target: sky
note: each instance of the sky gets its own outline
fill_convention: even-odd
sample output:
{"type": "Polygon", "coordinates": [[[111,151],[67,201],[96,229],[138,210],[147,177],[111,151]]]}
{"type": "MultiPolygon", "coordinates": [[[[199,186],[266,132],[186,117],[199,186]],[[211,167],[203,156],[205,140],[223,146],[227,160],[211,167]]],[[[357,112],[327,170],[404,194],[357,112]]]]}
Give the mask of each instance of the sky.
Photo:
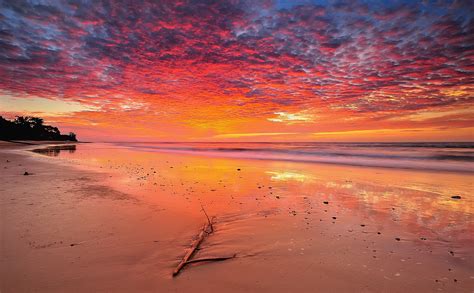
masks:
{"type": "Polygon", "coordinates": [[[17,115],[35,115],[67,132],[74,131],[80,140],[97,141],[474,141],[474,1],[258,1],[254,0],[202,1],[78,1],[0,0],[0,115],[11,118],[17,115]]]}

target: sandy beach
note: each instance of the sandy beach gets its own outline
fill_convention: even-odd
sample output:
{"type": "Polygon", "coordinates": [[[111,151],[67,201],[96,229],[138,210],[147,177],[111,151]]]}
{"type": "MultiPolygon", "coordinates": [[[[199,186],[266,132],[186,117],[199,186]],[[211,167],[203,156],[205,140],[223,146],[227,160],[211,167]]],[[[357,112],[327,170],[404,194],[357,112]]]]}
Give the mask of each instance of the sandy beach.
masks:
{"type": "Polygon", "coordinates": [[[39,153],[29,151],[41,147],[0,142],[0,292],[7,292],[347,292],[474,292],[474,269],[472,173],[444,172],[348,166],[325,164],[212,157],[140,151],[109,144],[76,144],[39,153]],[[214,219],[214,233],[205,238],[194,258],[220,257],[236,254],[235,258],[219,262],[205,262],[187,265],[180,274],[173,278],[172,273],[207,220],[202,208],[214,219]]]}

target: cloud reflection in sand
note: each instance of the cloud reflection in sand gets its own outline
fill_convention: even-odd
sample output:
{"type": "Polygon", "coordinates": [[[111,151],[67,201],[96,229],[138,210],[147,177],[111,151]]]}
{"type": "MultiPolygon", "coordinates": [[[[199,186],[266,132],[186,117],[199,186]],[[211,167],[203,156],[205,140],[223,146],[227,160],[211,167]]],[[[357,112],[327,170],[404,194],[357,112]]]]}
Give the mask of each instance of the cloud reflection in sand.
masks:
{"type": "Polygon", "coordinates": [[[274,181],[293,181],[304,182],[312,179],[313,177],[309,175],[303,173],[299,173],[294,171],[268,171],[264,173],[271,175],[271,180],[274,181]]]}

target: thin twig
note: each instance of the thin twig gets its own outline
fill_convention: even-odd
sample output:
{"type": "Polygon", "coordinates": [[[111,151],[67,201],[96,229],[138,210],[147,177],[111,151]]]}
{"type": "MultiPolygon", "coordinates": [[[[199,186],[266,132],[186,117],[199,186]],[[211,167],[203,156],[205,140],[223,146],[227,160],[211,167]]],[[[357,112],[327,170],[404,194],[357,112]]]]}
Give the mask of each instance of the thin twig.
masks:
{"type": "Polygon", "coordinates": [[[207,213],[202,204],[201,205],[202,211],[203,211],[208,221],[208,223],[211,229],[211,232],[210,233],[214,232],[213,231],[213,227],[210,219],[207,213]]]}
{"type": "Polygon", "coordinates": [[[200,262],[217,261],[222,261],[234,258],[236,257],[236,254],[235,254],[231,256],[218,257],[204,258],[203,258],[191,260],[188,261],[184,264],[188,264],[200,262]]]}

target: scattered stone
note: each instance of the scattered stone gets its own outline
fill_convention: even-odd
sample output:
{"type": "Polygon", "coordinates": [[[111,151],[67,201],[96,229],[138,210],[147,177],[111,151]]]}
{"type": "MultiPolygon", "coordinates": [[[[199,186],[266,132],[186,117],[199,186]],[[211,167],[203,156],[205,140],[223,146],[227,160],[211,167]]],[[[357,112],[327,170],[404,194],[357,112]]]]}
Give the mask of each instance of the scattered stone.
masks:
{"type": "Polygon", "coordinates": [[[30,175],[31,174],[25,171],[23,175],[26,176],[30,175]]]}
{"type": "Polygon", "coordinates": [[[453,256],[454,256],[454,252],[453,251],[449,251],[449,253],[453,256]]]}
{"type": "Polygon", "coordinates": [[[329,204],[329,202],[327,201],[323,201],[323,204],[329,204]]]}
{"type": "Polygon", "coordinates": [[[277,199],[280,199],[280,196],[276,196],[277,199]]]}
{"type": "Polygon", "coordinates": [[[395,240],[399,241],[402,240],[398,237],[396,237],[395,240]]]}
{"type": "Polygon", "coordinates": [[[362,227],[363,227],[367,226],[364,224],[359,225],[362,227]]]}
{"type": "Polygon", "coordinates": [[[461,199],[461,196],[455,195],[457,196],[451,196],[452,199],[461,199]]]}
{"type": "Polygon", "coordinates": [[[241,171],[241,169],[239,168],[237,168],[237,171],[241,171]]]}
{"type": "Polygon", "coordinates": [[[333,216],[332,219],[336,219],[337,218],[333,216]]]}
{"type": "Polygon", "coordinates": [[[427,238],[423,237],[421,237],[420,240],[427,240],[427,238]]]}

